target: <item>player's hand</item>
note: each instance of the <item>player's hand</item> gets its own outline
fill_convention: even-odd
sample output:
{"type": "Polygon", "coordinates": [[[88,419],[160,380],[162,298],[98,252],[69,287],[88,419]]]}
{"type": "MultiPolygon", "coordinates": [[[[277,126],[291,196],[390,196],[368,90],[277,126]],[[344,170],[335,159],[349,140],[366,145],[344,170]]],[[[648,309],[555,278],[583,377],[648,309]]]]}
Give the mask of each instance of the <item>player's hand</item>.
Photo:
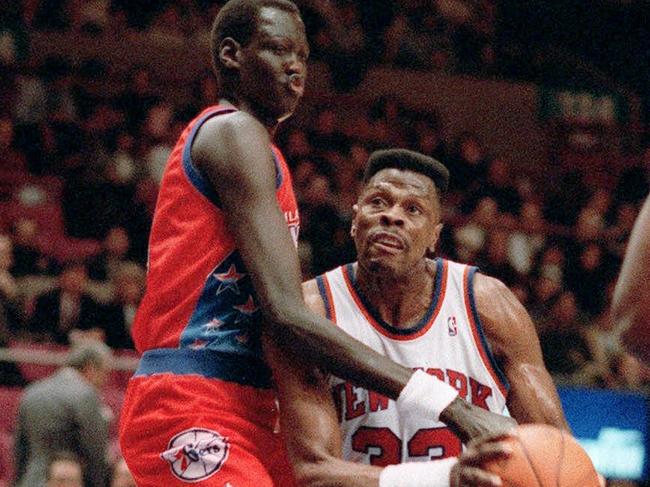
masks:
{"type": "Polygon", "coordinates": [[[517,425],[514,419],[491,412],[470,404],[460,398],[456,398],[440,415],[440,420],[447,424],[454,433],[465,443],[477,438],[495,437],[506,434],[511,433],[517,425]]]}
{"type": "Polygon", "coordinates": [[[460,455],[458,463],[452,468],[450,475],[450,487],[499,487],[503,485],[499,476],[483,469],[482,465],[486,462],[508,458],[512,453],[511,447],[506,443],[498,441],[506,436],[504,435],[496,435],[476,439],[470,442],[465,451],[460,455]]]}

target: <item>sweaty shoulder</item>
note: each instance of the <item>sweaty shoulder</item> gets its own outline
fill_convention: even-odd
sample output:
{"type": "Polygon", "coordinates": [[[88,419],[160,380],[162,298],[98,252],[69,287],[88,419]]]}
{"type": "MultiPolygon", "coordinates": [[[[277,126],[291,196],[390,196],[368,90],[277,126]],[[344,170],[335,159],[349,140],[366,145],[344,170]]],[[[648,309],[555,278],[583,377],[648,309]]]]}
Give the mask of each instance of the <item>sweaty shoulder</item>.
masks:
{"type": "Polygon", "coordinates": [[[526,310],[507,286],[497,279],[480,273],[476,273],[473,282],[473,288],[477,311],[489,342],[493,347],[495,354],[499,355],[507,345],[508,341],[516,340],[517,338],[526,339],[536,338],[534,327],[526,310]]]}
{"type": "Polygon", "coordinates": [[[270,140],[267,130],[260,122],[248,113],[241,111],[237,111],[209,118],[200,128],[194,140],[192,147],[192,157],[196,164],[201,166],[207,163],[227,163],[232,157],[244,151],[260,149],[268,151],[270,140]]]}
{"type": "Polygon", "coordinates": [[[302,288],[303,296],[305,303],[310,310],[319,315],[325,317],[326,315],[326,308],[319,290],[316,278],[303,283],[302,288]]]}

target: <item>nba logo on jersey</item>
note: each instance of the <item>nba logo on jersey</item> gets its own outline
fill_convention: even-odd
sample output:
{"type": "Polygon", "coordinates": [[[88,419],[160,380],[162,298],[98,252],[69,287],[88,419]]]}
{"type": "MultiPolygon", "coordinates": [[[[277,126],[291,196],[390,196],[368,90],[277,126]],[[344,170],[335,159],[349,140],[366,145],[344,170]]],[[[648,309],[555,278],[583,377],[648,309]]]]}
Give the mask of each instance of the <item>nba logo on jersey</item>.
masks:
{"type": "Polygon", "coordinates": [[[457,324],[455,316],[449,316],[447,320],[448,332],[449,336],[456,336],[458,333],[457,324]]]}
{"type": "Polygon", "coordinates": [[[229,450],[228,439],[214,431],[200,428],[194,428],[179,433],[170,440],[167,450],[159,456],[169,463],[173,474],[179,479],[186,482],[195,482],[208,478],[218,471],[227,459],[229,450]]]}

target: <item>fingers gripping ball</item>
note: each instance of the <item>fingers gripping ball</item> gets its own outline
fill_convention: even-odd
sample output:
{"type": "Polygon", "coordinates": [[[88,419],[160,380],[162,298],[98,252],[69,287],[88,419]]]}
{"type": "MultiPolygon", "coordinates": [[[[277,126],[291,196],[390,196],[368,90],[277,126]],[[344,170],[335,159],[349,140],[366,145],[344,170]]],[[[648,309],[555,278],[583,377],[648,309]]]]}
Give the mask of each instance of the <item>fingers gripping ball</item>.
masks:
{"type": "Polygon", "coordinates": [[[483,465],[486,469],[500,476],[505,487],[599,487],[600,483],[598,476],[590,459],[584,450],[569,433],[548,425],[534,424],[517,426],[516,435],[502,440],[509,443],[513,452],[508,458],[490,461],[483,465]]]}

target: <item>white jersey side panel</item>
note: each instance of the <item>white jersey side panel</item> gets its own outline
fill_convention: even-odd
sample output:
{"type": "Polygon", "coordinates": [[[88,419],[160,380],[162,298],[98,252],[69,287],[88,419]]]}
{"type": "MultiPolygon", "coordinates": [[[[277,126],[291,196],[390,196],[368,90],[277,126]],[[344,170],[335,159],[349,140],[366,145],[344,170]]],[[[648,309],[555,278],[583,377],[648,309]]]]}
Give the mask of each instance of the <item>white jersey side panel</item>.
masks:
{"type": "MultiPolygon", "coordinates": [[[[471,283],[476,268],[449,261],[438,259],[432,304],[423,321],[406,333],[385,323],[369,309],[356,286],[352,264],[335,269],[317,279],[328,313],[338,326],[357,339],[395,361],[413,369],[423,369],[457,388],[461,396],[470,402],[500,414],[505,412],[507,390],[503,376],[494,363],[484,342],[474,305],[471,283]]],[[[409,461],[422,461],[460,455],[462,447],[457,437],[442,423],[423,418],[399,419],[394,401],[380,395],[333,378],[332,383],[343,434],[344,457],[348,460],[382,466],[409,461]]]]}

